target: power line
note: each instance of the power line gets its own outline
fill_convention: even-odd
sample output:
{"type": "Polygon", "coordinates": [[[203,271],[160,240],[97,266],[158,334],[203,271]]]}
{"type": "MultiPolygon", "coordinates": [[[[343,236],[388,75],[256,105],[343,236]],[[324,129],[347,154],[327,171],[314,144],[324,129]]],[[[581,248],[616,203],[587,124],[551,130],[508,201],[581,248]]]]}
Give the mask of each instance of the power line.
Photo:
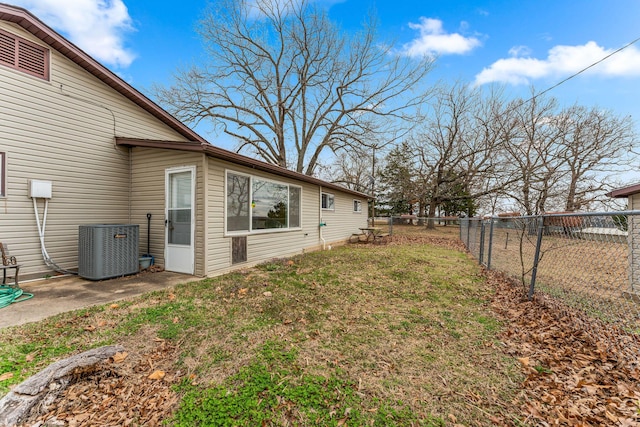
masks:
{"type": "Polygon", "coordinates": [[[520,106],[532,101],[539,97],[563,84],[579,75],[583,73],[589,69],[603,62],[612,56],[620,52],[639,41],[640,41],[640,36],[625,45],[605,56],[599,60],[591,64],[566,78],[552,86],[524,101],[520,106]]]}

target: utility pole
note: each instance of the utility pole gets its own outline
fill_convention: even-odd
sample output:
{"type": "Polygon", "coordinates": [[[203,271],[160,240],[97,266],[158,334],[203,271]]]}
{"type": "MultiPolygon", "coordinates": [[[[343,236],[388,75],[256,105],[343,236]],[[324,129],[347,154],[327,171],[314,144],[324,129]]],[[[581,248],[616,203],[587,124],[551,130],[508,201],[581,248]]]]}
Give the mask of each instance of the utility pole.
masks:
{"type": "Polygon", "coordinates": [[[371,227],[375,227],[375,204],[376,200],[375,195],[375,172],[376,152],[376,148],[375,144],[373,147],[372,166],[371,185],[372,206],[371,213],[371,227]]]}

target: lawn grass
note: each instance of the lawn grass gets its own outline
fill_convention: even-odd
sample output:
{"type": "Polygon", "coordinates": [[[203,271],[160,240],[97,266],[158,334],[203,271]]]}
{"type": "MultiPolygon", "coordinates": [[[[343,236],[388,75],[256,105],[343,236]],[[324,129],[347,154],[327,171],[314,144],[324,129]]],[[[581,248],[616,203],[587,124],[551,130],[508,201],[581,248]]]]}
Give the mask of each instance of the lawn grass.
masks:
{"type": "Polygon", "coordinates": [[[466,425],[489,425],[497,419],[507,425],[518,425],[518,409],[511,403],[521,380],[518,367],[501,352],[498,335],[502,327],[487,304],[493,292],[473,260],[463,252],[414,241],[384,245],[351,245],[270,262],[226,275],[186,284],[127,301],[62,315],[38,323],[0,330],[0,373],[14,374],[0,383],[0,393],[61,357],[104,344],[122,343],[129,352],[143,354],[154,339],[170,341],[178,350],[169,366],[175,380],[173,387],[182,397],[180,406],[166,418],[174,425],[407,425],[440,426],[458,423],[466,425]]]}

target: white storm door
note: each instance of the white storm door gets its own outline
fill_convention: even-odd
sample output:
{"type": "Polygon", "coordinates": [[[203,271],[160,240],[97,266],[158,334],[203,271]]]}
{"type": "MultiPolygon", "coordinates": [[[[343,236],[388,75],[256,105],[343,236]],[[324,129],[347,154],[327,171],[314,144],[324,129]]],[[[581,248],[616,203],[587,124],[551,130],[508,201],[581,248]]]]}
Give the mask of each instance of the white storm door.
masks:
{"type": "Polygon", "coordinates": [[[166,202],[165,223],[166,227],[165,258],[165,269],[170,271],[194,274],[194,225],[195,167],[186,167],[166,170],[166,202]]]}

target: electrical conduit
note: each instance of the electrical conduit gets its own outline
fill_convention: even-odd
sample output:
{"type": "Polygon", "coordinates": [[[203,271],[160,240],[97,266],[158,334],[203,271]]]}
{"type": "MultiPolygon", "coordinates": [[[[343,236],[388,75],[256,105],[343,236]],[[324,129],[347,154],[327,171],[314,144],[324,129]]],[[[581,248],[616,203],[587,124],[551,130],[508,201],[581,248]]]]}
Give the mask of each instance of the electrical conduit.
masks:
{"type": "Polygon", "coordinates": [[[324,251],[326,248],[326,242],[324,238],[323,237],[323,226],[322,205],[322,188],[320,185],[319,204],[319,237],[322,242],[322,247],[324,251]]]}
{"type": "Polygon", "coordinates": [[[44,214],[43,219],[41,224],[38,211],[37,201],[37,197],[32,197],[34,209],[38,230],[39,238],[41,246],[41,250],[44,261],[47,266],[55,271],[60,272],[66,274],[76,275],[78,273],[71,271],[67,270],[59,266],[53,261],[49,255],[46,250],[44,239],[45,233],[46,221],[48,209],[48,200],[49,199],[45,198],[44,214]]]}

